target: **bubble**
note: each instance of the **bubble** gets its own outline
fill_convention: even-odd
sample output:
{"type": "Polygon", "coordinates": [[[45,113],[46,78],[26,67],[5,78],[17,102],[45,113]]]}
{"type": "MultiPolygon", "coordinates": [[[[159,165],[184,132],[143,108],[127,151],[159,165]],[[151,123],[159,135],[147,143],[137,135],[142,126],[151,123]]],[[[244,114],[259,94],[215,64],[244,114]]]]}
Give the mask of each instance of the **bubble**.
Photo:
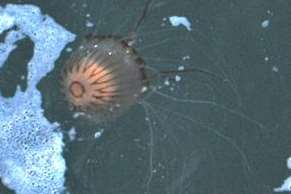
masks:
{"type": "Polygon", "coordinates": [[[170,15],[169,20],[171,24],[171,25],[176,27],[180,25],[182,25],[189,31],[191,31],[192,30],[190,21],[185,17],[183,16],[171,16],[170,15]]]}
{"type": "Polygon", "coordinates": [[[270,23],[270,20],[264,20],[261,24],[262,28],[266,28],[269,27],[270,23]]]}

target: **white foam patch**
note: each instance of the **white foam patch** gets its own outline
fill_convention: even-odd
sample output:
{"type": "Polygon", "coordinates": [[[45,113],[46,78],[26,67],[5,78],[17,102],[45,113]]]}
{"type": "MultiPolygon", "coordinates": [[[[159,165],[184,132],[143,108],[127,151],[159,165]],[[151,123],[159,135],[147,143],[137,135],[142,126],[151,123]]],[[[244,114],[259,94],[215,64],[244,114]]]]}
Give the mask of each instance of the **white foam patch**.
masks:
{"type": "Polygon", "coordinates": [[[94,27],[94,23],[93,23],[90,21],[86,21],[86,27],[90,28],[94,27]]]}
{"type": "Polygon", "coordinates": [[[165,79],[164,81],[164,85],[169,86],[170,84],[170,83],[169,79],[165,79]]]}
{"type": "Polygon", "coordinates": [[[274,66],[276,65],[272,66],[272,71],[276,73],[280,72],[279,71],[279,70],[278,66],[274,66]]]}
{"type": "Polygon", "coordinates": [[[178,67],[178,71],[182,71],[185,70],[185,67],[181,65],[178,67]]]}
{"type": "Polygon", "coordinates": [[[261,22],[262,29],[263,28],[265,28],[269,27],[270,23],[270,20],[265,20],[261,22]]]}
{"type": "Polygon", "coordinates": [[[171,24],[171,25],[176,27],[182,25],[189,31],[191,31],[192,30],[191,25],[191,23],[186,17],[182,16],[171,16],[170,15],[169,20],[171,24]]]}
{"type": "Polygon", "coordinates": [[[0,68],[3,64],[13,49],[17,49],[15,43],[19,40],[28,37],[34,42],[33,56],[31,60],[28,64],[28,89],[24,92],[17,90],[14,98],[4,98],[0,95],[0,176],[4,184],[18,194],[56,194],[64,192],[64,176],[66,167],[62,152],[63,145],[61,133],[54,130],[57,126],[48,122],[43,116],[43,111],[41,108],[41,96],[36,86],[40,79],[53,69],[55,61],[59,56],[66,44],[74,40],[74,35],[55,22],[50,16],[42,15],[38,7],[31,5],[14,5],[10,4],[5,7],[0,7],[0,33],[17,25],[17,30],[10,30],[5,38],[5,42],[0,44],[0,68]]]}
{"type": "Polygon", "coordinates": [[[68,136],[70,140],[70,141],[74,141],[76,138],[77,133],[75,128],[71,128],[68,132],[68,136]]]}
{"type": "Polygon", "coordinates": [[[0,33],[1,33],[5,30],[11,28],[14,24],[14,18],[7,14],[3,12],[2,12],[1,16],[1,20],[0,33]]]}
{"type": "Polygon", "coordinates": [[[175,77],[175,81],[178,82],[180,82],[182,78],[180,77],[182,76],[176,75],[175,77]]]}
{"type": "MultiPolygon", "coordinates": [[[[284,180],[283,184],[280,187],[274,188],[275,193],[276,192],[290,192],[291,190],[291,176],[289,177],[288,178],[284,180]]],[[[291,169],[291,157],[289,157],[286,162],[287,164],[287,168],[290,169],[291,169]]]]}
{"type": "Polygon", "coordinates": [[[104,130],[102,129],[100,130],[96,132],[95,131],[94,138],[96,139],[100,137],[101,137],[102,133],[103,135],[104,130]]]}

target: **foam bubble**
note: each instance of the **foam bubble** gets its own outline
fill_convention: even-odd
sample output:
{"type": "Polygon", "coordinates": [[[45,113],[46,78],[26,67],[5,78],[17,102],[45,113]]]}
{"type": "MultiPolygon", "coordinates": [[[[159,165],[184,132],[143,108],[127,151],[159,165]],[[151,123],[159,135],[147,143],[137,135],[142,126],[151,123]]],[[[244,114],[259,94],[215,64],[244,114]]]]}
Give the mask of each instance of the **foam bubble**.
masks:
{"type": "Polygon", "coordinates": [[[95,132],[94,137],[96,139],[100,137],[101,137],[101,136],[104,131],[102,128],[100,131],[95,132]]]}
{"type": "Polygon", "coordinates": [[[175,77],[175,81],[178,82],[180,82],[182,78],[180,77],[182,76],[176,75],[175,77]]]}
{"type": "Polygon", "coordinates": [[[267,28],[270,24],[270,20],[265,20],[261,22],[262,29],[263,28],[267,28]]]}
{"type": "Polygon", "coordinates": [[[48,122],[43,116],[41,106],[41,96],[36,86],[40,79],[48,73],[54,66],[54,62],[59,56],[66,44],[74,40],[74,35],[55,22],[50,16],[42,15],[38,7],[31,5],[14,5],[10,4],[5,7],[0,7],[0,33],[6,30],[10,30],[5,38],[5,42],[0,44],[0,68],[13,50],[17,49],[16,42],[28,36],[34,43],[34,54],[31,60],[28,64],[28,89],[24,92],[17,90],[14,98],[4,98],[0,96],[0,176],[4,184],[15,191],[18,194],[43,194],[60,193],[64,191],[64,175],[66,168],[65,162],[62,153],[63,144],[62,139],[63,137],[61,133],[54,130],[57,126],[48,122]],[[17,26],[17,30],[12,30],[12,26],[17,26]]]}
{"type": "Polygon", "coordinates": [[[191,31],[192,30],[191,25],[191,23],[186,17],[182,16],[171,16],[170,15],[169,20],[171,24],[171,25],[176,27],[182,25],[189,31],[191,31]]]}
{"type": "MultiPolygon", "coordinates": [[[[280,187],[274,188],[274,191],[277,192],[290,192],[291,190],[291,176],[287,178],[286,178],[283,183],[280,187]]],[[[289,157],[286,162],[287,164],[287,168],[290,169],[291,169],[291,157],[289,157]]]]}
{"type": "Polygon", "coordinates": [[[0,29],[0,33],[1,33],[5,30],[11,28],[14,24],[14,18],[12,17],[6,13],[1,10],[3,9],[0,9],[1,15],[0,15],[2,23],[0,29]]]}

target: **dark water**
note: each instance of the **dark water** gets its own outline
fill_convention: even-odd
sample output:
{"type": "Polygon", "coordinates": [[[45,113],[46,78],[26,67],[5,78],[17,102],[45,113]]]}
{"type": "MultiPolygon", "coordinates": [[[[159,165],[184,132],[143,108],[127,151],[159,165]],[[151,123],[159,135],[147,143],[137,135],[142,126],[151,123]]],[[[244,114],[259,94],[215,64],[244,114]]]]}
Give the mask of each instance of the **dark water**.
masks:
{"type": "MultiPolygon", "coordinates": [[[[58,89],[60,85],[58,77],[59,71],[69,53],[65,51],[56,64],[56,68],[38,84],[43,96],[43,106],[46,118],[52,122],[59,122],[65,134],[73,125],[77,132],[77,139],[71,142],[67,136],[64,154],[68,168],[66,176],[66,187],[71,194],[141,194],[145,193],[158,194],[260,194],[273,193],[274,188],[280,186],[283,180],[289,175],[285,162],[290,154],[290,148],[291,84],[291,54],[290,17],[291,2],[280,0],[259,0],[233,1],[199,0],[167,1],[155,0],[143,24],[139,29],[137,49],[149,67],[161,70],[175,69],[182,65],[186,68],[200,68],[216,74],[216,77],[198,72],[181,74],[182,80],[176,83],[174,75],[168,77],[170,85],[164,84],[164,78],[152,82],[153,86],[162,86],[160,90],[154,91],[125,114],[117,120],[97,126],[89,123],[72,119],[70,113],[66,110],[64,100],[58,89]],[[174,15],[185,16],[192,22],[192,32],[183,27],[172,27],[167,18],[174,15]],[[100,138],[94,138],[94,132],[104,131],[100,138]],[[269,20],[269,27],[262,27],[263,20],[269,20]]],[[[145,1],[118,0],[38,1],[2,1],[0,5],[8,3],[29,3],[39,6],[43,12],[51,16],[60,24],[78,36],[76,41],[68,46],[74,49],[85,34],[92,33],[105,35],[114,34],[126,36],[141,14],[145,1]],[[87,22],[93,22],[93,27],[86,27],[87,22]]],[[[4,95],[12,97],[17,83],[25,90],[26,86],[22,79],[10,79],[9,72],[26,72],[22,69],[13,68],[13,64],[29,60],[31,43],[27,40],[19,53],[9,60],[2,76],[6,76],[14,85],[0,85],[4,95]]],[[[1,186],[1,193],[14,193],[1,186]]]]}

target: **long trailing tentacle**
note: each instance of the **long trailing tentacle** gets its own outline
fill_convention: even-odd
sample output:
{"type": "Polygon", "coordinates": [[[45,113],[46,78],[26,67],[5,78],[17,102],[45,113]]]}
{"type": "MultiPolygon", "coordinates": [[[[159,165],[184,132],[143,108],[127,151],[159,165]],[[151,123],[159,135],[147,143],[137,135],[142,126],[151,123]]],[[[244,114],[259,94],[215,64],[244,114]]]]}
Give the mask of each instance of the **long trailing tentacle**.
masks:
{"type": "Polygon", "coordinates": [[[145,19],[149,10],[151,4],[153,0],[146,0],[146,2],[143,9],[142,13],[134,26],[133,29],[129,30],[129,33],[127,37],[123,38],[123,40],[125,40],[129,46],[133,46],[135,44],[137,35],[137,32],[139,28],[145,19]]]}
{"type": "Polygon", "coordinates": [[[142,23],[145,19],[149,10],[150,5],[152,2],[152,0],[147,0],[146,2],[142,13],[135,25],[132,31],[133,32],[137,32],[138,28],[140,27],[142,23]]]}
{"type": "Polygon", "coordinates": [[[150,77],[149,75],[145,81],[147,83],[151,82],[153,80],[158,79],[165,76],[172,75],[180,74],[191,73],[200,73],[208,75],[213,77],[221,81],[227,81],[226,79],[218,75],[207,70],[195,67],[196,68],[190,68],[178,70],[174,69],[166,70],[154,71],[154,72],[150,77]]]}

